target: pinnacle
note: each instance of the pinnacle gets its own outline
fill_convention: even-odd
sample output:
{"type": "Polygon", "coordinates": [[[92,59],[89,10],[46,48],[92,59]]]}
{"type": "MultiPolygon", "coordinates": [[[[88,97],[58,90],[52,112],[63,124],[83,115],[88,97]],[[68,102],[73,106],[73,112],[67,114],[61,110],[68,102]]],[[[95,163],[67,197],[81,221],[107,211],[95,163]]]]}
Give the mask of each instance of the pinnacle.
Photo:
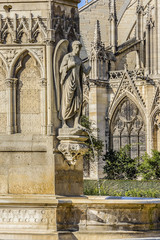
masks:
{"type": "Polygon", "coordinates": [[[100,24],[98,19],[95,26],[94,42],[96,44],[100,44],[101,42],[101,37],[100,24]]]}

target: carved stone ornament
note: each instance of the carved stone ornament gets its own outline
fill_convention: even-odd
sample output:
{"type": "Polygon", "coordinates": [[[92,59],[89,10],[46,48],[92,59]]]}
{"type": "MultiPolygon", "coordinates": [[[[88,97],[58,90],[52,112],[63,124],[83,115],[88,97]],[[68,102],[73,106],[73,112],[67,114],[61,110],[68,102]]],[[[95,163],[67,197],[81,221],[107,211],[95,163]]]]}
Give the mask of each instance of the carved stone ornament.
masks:
{"type": "Polygon", "coordinates": [[[84,142],[88,139],[87,135],[84,130],[77,128],[78,129],[72,128],[65,129],[63,128],[59,130],[59,134],[58,138],[60,141],[60,145],[59,143],[58,149],[63,155],[65,160],[68,164],[69,166],[73,165],[72,166],[76,164],[77,160],[80,158],[87,152],[88,148],[84,142]]]}

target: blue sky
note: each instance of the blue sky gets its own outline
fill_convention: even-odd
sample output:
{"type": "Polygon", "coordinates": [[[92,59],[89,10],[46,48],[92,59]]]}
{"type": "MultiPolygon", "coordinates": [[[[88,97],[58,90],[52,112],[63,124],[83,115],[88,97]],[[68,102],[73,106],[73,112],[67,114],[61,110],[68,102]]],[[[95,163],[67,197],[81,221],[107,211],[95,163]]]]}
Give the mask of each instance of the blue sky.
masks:
{"type": "MultiPolygon", "coordinates": [[[[81,7],[85,4],[85,0],[81,0],[81,4],[80,2],[78,6],[80,8],[81,7]]],[[[92,0],[87,1],[90,2],[92,0]]]]}

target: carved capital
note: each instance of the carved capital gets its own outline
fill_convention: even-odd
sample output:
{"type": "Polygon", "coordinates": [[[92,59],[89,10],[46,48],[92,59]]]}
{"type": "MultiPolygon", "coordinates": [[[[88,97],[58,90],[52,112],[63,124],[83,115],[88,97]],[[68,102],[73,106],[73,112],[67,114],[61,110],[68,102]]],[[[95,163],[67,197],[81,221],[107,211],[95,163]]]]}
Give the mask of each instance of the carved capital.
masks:
{"type": "Polygon", "coordinates": [[[46,87],[47,85],[47,79],[43,78],[40,80],[40,86],[42,87],[46,87]]]}
{"type": "Polygon", "coordinates": [[[6,83],[5,81],[7,87],[10,88],[11,88],[15,86],[17,82],[17,79],[15,78],[10,78],[6,79],[6,83]]]}
{"type": "Polygon", "coordinates": [[[47,46],[49,46],[53,47],[54,41],[50,39],[46,39],[45,42],[47,46]]]}

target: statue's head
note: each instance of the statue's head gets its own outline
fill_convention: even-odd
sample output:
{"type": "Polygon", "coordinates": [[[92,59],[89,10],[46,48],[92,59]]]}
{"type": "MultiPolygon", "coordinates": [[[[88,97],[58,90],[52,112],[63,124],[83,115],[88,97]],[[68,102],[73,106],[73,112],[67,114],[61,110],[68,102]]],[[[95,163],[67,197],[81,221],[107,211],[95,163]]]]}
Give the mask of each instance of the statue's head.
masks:
{"type": "Polygon", "coordinates": [[[79,55],[80,49],[81,51],[82,43],[81,45],[80,41],[73,41],[72,46],[72,51],[75,55],[79,55]]]}

